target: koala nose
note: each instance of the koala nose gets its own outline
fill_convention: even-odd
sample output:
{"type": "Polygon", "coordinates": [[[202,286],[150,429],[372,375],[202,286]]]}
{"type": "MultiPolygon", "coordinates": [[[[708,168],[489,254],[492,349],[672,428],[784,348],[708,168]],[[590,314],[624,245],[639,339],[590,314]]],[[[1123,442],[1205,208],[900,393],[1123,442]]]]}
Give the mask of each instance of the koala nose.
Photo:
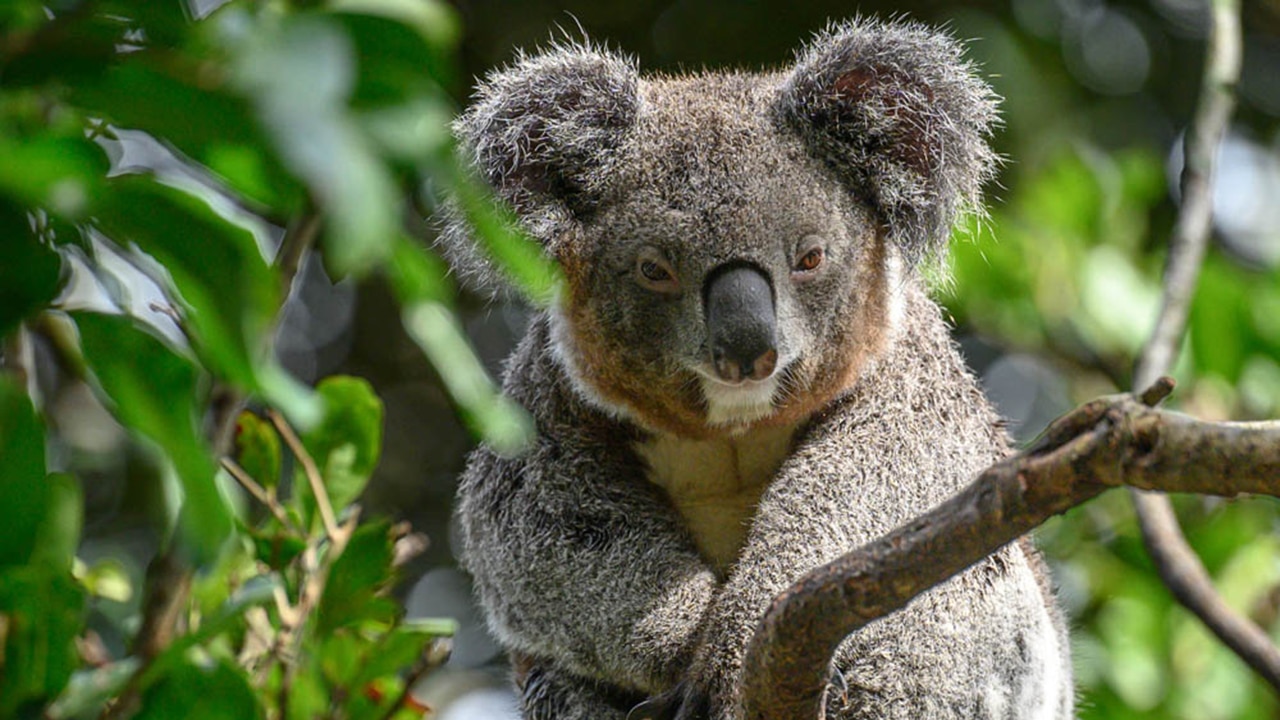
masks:
{"type": "Polygon", "coordinates": [[[764,380],[772,374],[777,364],[776,333],[776,316],[771,285],[764,272],[752,265],[729,264],[714,270],[704,285],[704,304],[713,365],[718,376],[726,382],[739,383],[747,379],[764,380]]]}

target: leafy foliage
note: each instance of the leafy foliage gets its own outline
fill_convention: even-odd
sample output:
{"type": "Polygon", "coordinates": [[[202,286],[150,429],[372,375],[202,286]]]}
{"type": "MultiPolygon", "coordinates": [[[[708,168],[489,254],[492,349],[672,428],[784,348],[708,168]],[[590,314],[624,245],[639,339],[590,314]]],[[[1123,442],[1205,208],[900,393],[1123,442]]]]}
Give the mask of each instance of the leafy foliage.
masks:
{"type": "MultiPolygon", "coordinates": [[[[376,520],[362,523],[358,500],[382,453],[383,405],[367,381],[338,376],[304,389],[279,367],[269,347],[294,275],[313,243],[334,276],[391,275],[403,299],[405,324],[415,324],[424,302],[448,315],[454,292],[440,261],[407,235],[405,198],[419,197],[421,187],[466,187],[467,209],[499,257],[524,254],[523,275],[552,284],[555,276],[454,164],[447,125],[457,19],[437,0],[232,1],[196,20],[186,2],[125,0],[51,3],[15,0],[0,14],[0,330],[8,376],[0,376],[0,498],[10,519],[0,526],[0,717],[404,718],[422,715],[407,687],[443,661],[451,621],[404,621],[402,608],[389,598],[404,529],[376,520]],[[86,631],[87,614],[101,602],[137,595],[126,573],[110,558],[89,564],[78,559],[83,507],[76,460],[45,449],[58,446],[32,401],[42,396],[23,355],[38,326],[69,372],[88,382],[116,420],[150,448],[169,512],[130,653],[103,658],[86,631]],[[277,412],[235,412],[244,399],[277,412]],[[107,299],[84,304],[85,285],[107,299]]],[[[420,336],[425,351],[457,364],[440,368],[478,432],[515,448],[526,425],[497,393],[460,333],[435,332],[420,336]]]]}

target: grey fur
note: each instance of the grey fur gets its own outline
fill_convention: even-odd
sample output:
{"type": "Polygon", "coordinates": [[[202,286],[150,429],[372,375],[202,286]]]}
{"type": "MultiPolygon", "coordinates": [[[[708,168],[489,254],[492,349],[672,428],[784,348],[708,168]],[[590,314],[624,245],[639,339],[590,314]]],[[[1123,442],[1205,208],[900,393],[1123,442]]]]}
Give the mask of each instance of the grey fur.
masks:
{"type": "MultiPolygon", "coordinates": [[[[640,78],[631,62],[589,46],[560,46],[490,75],[455,128],[468,158],[564,269],[567,287],[555,308],[539,314],[506,367],[505,391],[533,414],[539,433],[533,449],[516,458],[477,449],[462,480],[457,511],[462,555],[494,631],[517,659],[526,718],[623,718],[625,706],[648,696],[717,720],[740,717],[736,687],[747,640],[773,597],[803,573],[891,529],[948,497],[1008,449],[998,418],[963,365],[937,307],[927,298],[914,262],[942,244],[958,210],[976,207],[994,160],[983,139],[994,119],[994,99],[949,38],[913,24],[852,21],[819,35],[788,72],[640,78]],[[779,371],[767,383],[725,388],[711,377],[701,287],[715,268],[746,262],[769,277],[777,311],[779,371]],[[655,252],[670,265],[679,290],[662,294],[642,286],[638,261],[655,252]],[[825,252],[818,271],[801,274],[795,260],[813,246],[825,252]],[[694,481],[705,469],[728,489],[708,500],[694,481]],[[776,459],[763,449],[780,434],[784,442],[776,459]]],[[[1067,637],[1033,550],[1016,543],[845,641],[829,703],[832,718],[1069,718],[1073,712],[1067,637]]],[[[454,225],[445,242],[464,245],[465,229],[454,225]]]]}

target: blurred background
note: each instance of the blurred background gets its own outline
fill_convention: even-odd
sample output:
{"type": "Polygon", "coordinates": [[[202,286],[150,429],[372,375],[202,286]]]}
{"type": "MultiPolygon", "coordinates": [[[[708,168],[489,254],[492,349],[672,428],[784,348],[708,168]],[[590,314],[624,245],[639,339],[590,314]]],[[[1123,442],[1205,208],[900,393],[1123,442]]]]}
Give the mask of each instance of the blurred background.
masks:
{"type": "MultiPolygon", "coordinates": [[[[992,0],[985,2],[782,2],[711,0],[639,0],[554,3],[531,0],[477,0],[454,3],[463,30],[454,100],[463,107],[476,77],[554,39],[587,37],[636,56],[643,69],[664,72],[784,66],[801,43],[830,20],[855,15],[904,16],[947,27],[961,39],[1003,100],[1004,123],[993,142],[1007,160],[998,183],[989,188],[990,219],[961,228],[936,290],[955,322],[958,341],[1021,443],[1035,436],[1052,417],[1093,396],[1129,389],[1132,362],[1155,317],[1165,247],[1177,205],[1181,139],[1199,88],[1207,20],[1207,4],[1193,0],[992,0]]],[[[287,306],[277,342],[282,363],[305,382],[343,371],[370,379],[387,406],[383,459],[362,500],[367,511],[409,521],[430,537],[430,547],[408,570],[401,592],[412,615],[457,617],[462,625],[447,672],[434,675],[419,694],[449,720],[496,720],[512,713],[503,660],[472,607],[468,580],[454,566],[449,523],[455,480],[474,441],[460,422],[439,377],[405,333],[391,291],[378,281],[332,283],[318,262],[302,268],[303,283],[287,306]]],[[[1259,719],[1280,717],[1280,702],[1167,595],[1145,556],[1126,497],[1113,492],[1038,531],[1071,618],[1081,718],[1259,719]]],[[[1275,418],[1280,412],[1280,1],[1246,1],[1244,71],[1236,119],[1221,151],[1213,244],[1197,293],[1174,402],[1188,412],[1210,419],[1275,418]]],[[[81,384],[50,389],[64,453],[78,457],[88,501],[83,558],[115,557],[136,587],[154,540],[149,524],[155,469],[81,384]]],[[[1181,497],[1177,503],[1191,541],[1229,601],[1280,637],[1280,504],[1267,498],[1232,501],[1181,497]]],[[[458,309],[481,358],[494,375],[529,317],[523,304],[464,293],[458,309]]],[[[181,174],[182,165],[141,139],[115,148],[117,166],[137,164],[181,174]]],[[[98,602],[94,624],[109,645],[123,641],[112,629],[136,614],[137,596],[124,603],[98,602]]],[[[419,234],[429,242],[435,225],[423,217],[419,234]]],[[[199,14],[221,3],[194,2],[199,14]]]]}

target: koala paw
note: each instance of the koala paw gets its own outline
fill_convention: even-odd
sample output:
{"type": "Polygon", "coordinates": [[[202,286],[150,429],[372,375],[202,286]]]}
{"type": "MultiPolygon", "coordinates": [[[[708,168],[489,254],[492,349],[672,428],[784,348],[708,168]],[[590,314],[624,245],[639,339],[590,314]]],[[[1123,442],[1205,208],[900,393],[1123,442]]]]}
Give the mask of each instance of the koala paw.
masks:
{"type": "Polygon", "coordinates": [[[652,697],[636,706],[628,713],[627,720],[711,720],[716,717],[712,712],[712,703],[710,695],[703,689],[696,687],[694,683],[684,680],[665,693],[652,697]]]}

